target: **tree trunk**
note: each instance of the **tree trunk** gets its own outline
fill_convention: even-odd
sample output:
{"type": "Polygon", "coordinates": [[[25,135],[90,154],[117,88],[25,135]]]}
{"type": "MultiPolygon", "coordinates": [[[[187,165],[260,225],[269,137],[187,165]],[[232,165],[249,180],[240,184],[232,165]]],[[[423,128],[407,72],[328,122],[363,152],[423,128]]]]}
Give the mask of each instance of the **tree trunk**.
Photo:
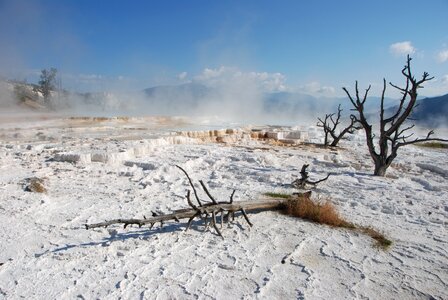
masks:
{"type": "Polygon", "coordinates": [[[339,142],[341,138],[342,137],[338,137],[336,138],[335,138],[331,144],[330,145],[330,146],[335,147],[337,147],[337,145],[339,142]]]}
{"type": "Polygon", "coordinates": [[[379,163],[375,163],[375,167],[374,174],[376,176],[385,176],[386,171],[389,166],[389,165],[378,162],[379,163]]]}

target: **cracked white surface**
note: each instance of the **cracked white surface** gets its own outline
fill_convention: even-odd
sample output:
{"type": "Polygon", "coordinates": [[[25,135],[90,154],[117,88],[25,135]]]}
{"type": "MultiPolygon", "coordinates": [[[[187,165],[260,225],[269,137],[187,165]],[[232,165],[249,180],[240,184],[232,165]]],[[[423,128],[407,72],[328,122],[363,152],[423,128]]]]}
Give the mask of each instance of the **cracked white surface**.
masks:
{"type": "MultiPolygon", "coordinates": [[[[386,178],[373,177],[371,163],[360,141],[344,141],[342,149],[336,151],[304,146],[292,147],[278,147],[252,142],[237,146],[197,143],[190,139],[186,144],[171,143],[172,135],[153,145],[154,133],[146,132],[142,140],[116,140],[92,134],[86,139],[81,132],[67,138],[58,135],[50,142],[36,137],[37,130],[30,126],[19,131],[23,138],[14,138],[9,128],[0,141],[0,264],[0,298],[67,299],[71,298],[176,299],[390,299],[448,299],[448,186],[447,181],[448,157],[446,151],[413,147],[404,148],[386,178]],[[183,232],[184,226],[169,222],[161,229],[111,227],[107,229],[85,230],[82,224],[118,217],[140,217],[153,211],[167,211],[187,207],[184,197],[188,187],[187,180],[173,165],[182,165],[195,180],[203,179],[217,198],[227,198],[233,188],[237,190],[235,201],[253,199],[264,192],[293,192],[284,185],[297,176],[303,163],[310,163],[311,176],[318,178],[329,172],[335,173],[314,192],[331,198],[343,216],[357,224],[377,228],[393,240],[393,247],[386,252],[373,248],[371,238],[343,229],[333,229],[286,216],[276,212],[263,212],[249,216],[254,225],[250,230],[240,218],[223,230],[225,241],[211,232],[203,233],[199,223],[194,223],[191,231],[183,232]],[[74,163],[51,160],[60,152],[83,153],[99,149],[107,154],[123,153],[139,147],[143,149],[112,163],[102,159],[74,163]],[[19,182],[31,176],[46,177],[48,194],[25,193],[19,182]]],[[[64,133],[64,128],[43,126],[38,131],[47,136],[55,132],[64,133]]]]}

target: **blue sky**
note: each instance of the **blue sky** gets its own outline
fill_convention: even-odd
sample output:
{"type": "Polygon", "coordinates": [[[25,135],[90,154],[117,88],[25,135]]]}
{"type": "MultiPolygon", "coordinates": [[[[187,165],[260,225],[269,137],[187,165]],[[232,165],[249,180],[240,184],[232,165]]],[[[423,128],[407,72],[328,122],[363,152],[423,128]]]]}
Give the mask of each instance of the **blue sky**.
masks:
{"type": "Polygon", "coordinates": [[[155,85],[228,78],[237,74],[263,82],[263,87],[272,90],[292,90],[317,95],[342,95],[341,86],[352,86],[357,78],[363,87],[372,82],[376,90],[383,77],[396,83],[401,83],[400,71],[405,61],[406,52],[412,55],[416,76],[426,70],[437,78],[420,93],[427,95],[440,95],[448,92],[448,0],[417,1],[413,0],[341,1],[194,1],[160,1],[40,0],[0,0],[0,74],[6,77],[35,81],[41,68],[56,67],[61,75],[64,87],[77,90],[140,89],[155,85]]]}

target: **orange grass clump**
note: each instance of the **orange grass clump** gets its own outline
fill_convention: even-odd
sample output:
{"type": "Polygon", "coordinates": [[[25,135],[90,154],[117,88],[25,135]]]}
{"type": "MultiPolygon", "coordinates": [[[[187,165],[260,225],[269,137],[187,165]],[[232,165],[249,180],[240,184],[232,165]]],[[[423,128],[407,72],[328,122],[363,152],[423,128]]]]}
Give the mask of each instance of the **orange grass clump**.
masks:
{"type": "Polygon", "coordinates": [[[305,192],[307,193],[297,194],[290,196],[286,194],[270,193],[265,193],[266,196],[288,199],[286,206],[286,213],[292,216],[304,219],[320,224],[325,224],[334,227],[341,227],[356,231],[369,236],[376,242],[375,245],[380,248],[387,250],[392,245],[392,241],[386,238],[382,233],[371,227],[361,226],[357,226],[354,224],[343,219],[339,214],[336,208],[329,200],[317,202],[311,199],[311,192],[305,192]]]}
{"type": "Polygon", "coordinates": [[[328,201],[322,202],[316,202],[311,199],[309,195],[305,194],[290,200],[287,204],[287,213],[290,215],[312,221],[321,224],[325,224],[330,226],[337,227],[354,228],[354,225],[342,219],[337,211],[335,207],[332,203],[328,201]]]}
{"type": "Polygon", "coordinates": [[[381,233],[375,229],[371,227],[361,227],[359,230],[363,233],[369,236],[376,241],[376,245],[384,249],[388,249],[392,244],[392,241],[388,239],[381,233]]]}

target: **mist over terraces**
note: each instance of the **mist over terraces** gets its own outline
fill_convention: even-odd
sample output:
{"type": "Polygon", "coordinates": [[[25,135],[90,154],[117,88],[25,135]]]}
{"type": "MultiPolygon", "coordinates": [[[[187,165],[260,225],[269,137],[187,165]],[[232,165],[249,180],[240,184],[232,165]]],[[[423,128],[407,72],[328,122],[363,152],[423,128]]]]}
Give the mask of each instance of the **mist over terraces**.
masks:
{"type": "MultiPolygon", "coordinates": [[[[201,114],[229,116],[239,110],[242,102],[248,101],[253,108],[247,115],[247,119],[257,114],[269,121],[276,120],[288,120],[292,121],[305,118],[309,121],[314,119],[321,114],[334,111],[340,103],[345,114],[349,114],[351,109],[349,101],[343,97],[319,97],[297,92],[265,92],[257,94],[248,99],[225,89],[209,86],[195,82],[178,85],[170,85],[156,86],[139,91],[127,92],[87,92],[52,91],[50,104],[45,102],[42,94],[36,90],[36,84],[4,80],[0,82],[0,107],[19,108],[33,110],[72,111],[76,113],[88,113],[93,111],[98,113],[111,114],[115,112],[125,115],[193,115],[201,114]]],[[[421,98],[412,116],[416,124],[424,126],[448,126],[448,94],[444,96],[421,98]]],[[[372,95],[366,102],[366,109],[371,115],[376,116],[380,98],[372,95]]],[[[386,113],[392,112],[398,103],[397,99],[385,98],[386,113]]]]}

